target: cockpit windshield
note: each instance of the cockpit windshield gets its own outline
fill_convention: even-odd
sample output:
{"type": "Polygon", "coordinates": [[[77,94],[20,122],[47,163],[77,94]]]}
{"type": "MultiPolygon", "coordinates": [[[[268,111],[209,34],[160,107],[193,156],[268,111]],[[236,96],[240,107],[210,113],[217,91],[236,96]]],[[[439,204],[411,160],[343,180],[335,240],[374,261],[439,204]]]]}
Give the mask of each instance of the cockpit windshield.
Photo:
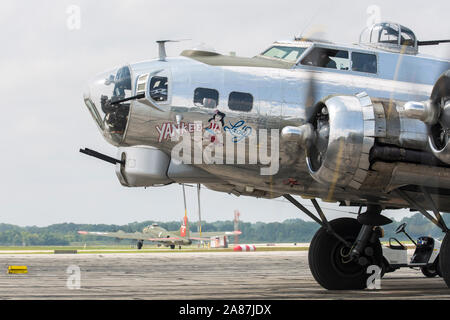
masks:
{"type": "Polygon", "coordinates": [[[293,62],[297,61],[301,54],[307,49],[303,47],[287,46],[283,46],[275,45],[277,46],[273,46],[265,51],[261,55],[265,57],[281,59],[293,62]]]}
{"type": "Polygon", "coordinates": [[[89,83],[88,88],[84,95],[84,101],[96,123],[107,139],[111,139],[115,142],[121,142],[127,124],[130,105],[130,101],[121,101],[131,96],[132,85],[129,67],[125,66],[120,68],[98,75],[89,83]]]}

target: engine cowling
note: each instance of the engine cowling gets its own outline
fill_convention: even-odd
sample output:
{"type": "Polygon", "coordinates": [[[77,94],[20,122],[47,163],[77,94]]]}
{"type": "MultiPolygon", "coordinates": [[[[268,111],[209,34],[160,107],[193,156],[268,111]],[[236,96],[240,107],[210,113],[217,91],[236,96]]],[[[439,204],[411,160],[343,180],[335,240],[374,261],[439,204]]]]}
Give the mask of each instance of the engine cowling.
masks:
{"type": "Polygon", "coordinates": [[[430,98],[426,101],[417,102],[415,101],[410,101],[405,104],[402,114],[407,117],[420,120],[428,126],[428,142],[429,148],[438,159],[447,164],[450,164],[450,70],[448,70],[439,77],[434,86],[430,98]]]}
{"type": "Polygon", "coordinates": [[[350,187],[359,189],[367,176],[369,167],[369,153],[375,141],[375,114],[371,99],[365,92],[352,96],[341,95],[328,97],[316,105],[316,110],[310,122],[313,126],[316,133],[315,141],[307,151],[307,163],[310,174],[318,182],[340,187],[350,187]]]}
{"type": "Polygon", "coordinates": [[[447,70],[438,80],[434,86],[430,99],[430,104],[437,110],[439,110],[439,116],[437,122],[430,126],[429,135],[429,141],[430,149],[437,158],[450,165],[450,70],[447,70]]]}

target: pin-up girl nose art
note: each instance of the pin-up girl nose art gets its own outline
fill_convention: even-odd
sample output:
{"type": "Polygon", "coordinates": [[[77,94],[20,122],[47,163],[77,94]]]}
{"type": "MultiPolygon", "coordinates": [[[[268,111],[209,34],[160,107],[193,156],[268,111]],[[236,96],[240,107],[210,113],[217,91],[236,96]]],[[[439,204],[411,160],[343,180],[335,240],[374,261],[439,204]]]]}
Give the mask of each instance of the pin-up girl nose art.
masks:
{"type": "Polygon", "coordinates": [[[217,136],[217,134],[220,134],[224,125],[224,120],[225,114],[217,110],[216,110],[214,114],[208,121],[209,124],[205,131],[209,133],[210,141],[210,142],[214,143],[214,142],[218,141],[217,136]]]}

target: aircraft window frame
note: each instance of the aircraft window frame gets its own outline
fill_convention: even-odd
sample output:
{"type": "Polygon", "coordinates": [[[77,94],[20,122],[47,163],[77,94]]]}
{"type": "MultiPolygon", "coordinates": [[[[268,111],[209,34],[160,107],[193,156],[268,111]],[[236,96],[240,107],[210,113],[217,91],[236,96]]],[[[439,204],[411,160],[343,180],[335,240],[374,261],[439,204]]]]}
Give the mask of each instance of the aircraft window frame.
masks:
{"type": "Polygon", "coordinates": [[[98,126],[101,130],[104,130],[105,126],[101,116],[95,105],[92,101],[91,98],[86,98],[84,101],[89,111],[96,122],[98,126]]]}
{"type": "Polygon", "coordinates": [[[202,87],[197,87],[194,91],[193,102],[195,106],[209,108],[209,109],[213,109],[217,107],[219,103],[219,91],[215,89],[202,87]],[[201,96],[201,100],[196,99],[196,96],[201,94],[202,93],[209,93],[203,96],[201,96]],[[212,100],[216,102],[214,107],[212,104],[209,104],[213,101],[207,101],[207,103],[205,103],[205,99],[212,100]]]}
{"type": "Polygon", "coordinates": [[[158,76],[156,75],[151,77],[149,87],[149,94],[152,100],[156,102],[158,102],[163,103],[168,101],[169,93],[169,78],[166,76],[158,76]],[[156,83],[156,81],[164,81],[164,82],[161,87],[160,89],[158,84],[158,88],[154,88],[155,83],[153,83],[154,79],[156,83]],[[152,92],[152,90],[159,90],[156,92],[152,92]],[[165,94],[164,92],[165,89],[165,94]]]}
{"type": "Polygon", "coordinates": [[[237,111],[250,112],[253,108],[254,99],[253,95],[247,92],[231,91],[228,97],[228,107],[230,110],[237,111]],[[241,98],[246,97],[251,99],[246,100],[241,98]],[[240,96],[240,98],[234,98],[234,96],[240,96]]]}
{"type": "MultiPolygon", "coordinates": [[[[123,66],[117,70],[116,74],[112,80],[112,83],[114,83],[114,87],[113,92],[111,98],[122,99],[130,96],[132,91],[131,72],[128,66],[123,66]],[[128,96],[125,90],[129,91],[128,96]]],[[[111,75],[110,77],[110,82],[111,80],[111,75]]]]}
{"type": "Polygon", "coordinates": [[[415,34],[410,30],[404,27],[401,27],[400,30],[400,35],[399,39],[400,41],[400,45],[404,45],[414,47],[416,46],[416,41],[415,34]],[[404,37],[405,34],[408,38],[404,37]]]}
{"type": "Polygon", "coordinates": [[[304,66],[315,67],[333,70],[344,71],[351,71],[351,56],[349,50],[345,49],[330,47],[314,46],[309,51],[305,53],[305,56],[301,59],[300,64],[304,66]],[[325,66],[323,63],[315,63],[318,62],[313,59],[317,60],[319,55],[324,51],[327,53],[327,57],[329,60],[325,66]],[[343,67],[338,67],[338,63],[341,59],[348,63],[343,67]],[[337,57],[337,54],[340,52],[346,53],[346,57],[337,57]],[[335,50],[336,54],[332,56],[328,53],[335,50]],[[336,67],[332,67],[333,61],[336,67]],[[306,61],[309,57],[311,61],[306,61]],[[331,58],[333,58],[339,59],[337,60],[331,58]]]}
{"type": "Polygon", "coordinates": [[[399,45],[400,43],[400,29],[399,25],[395,24],[388,23],[384,23],[379,26],[381,27],[377,35],[377,43],[382,43],[386,44],[399,45]]]}
{"type": "Polygon", "coordinates": [[[352,51],[351,54],[351,71],[360,73],[375,74],[375,75],[378,74],[378,56],[376,53],[372,52],[366,52],[356,51],[352,51]],[[365,55],[374,56],[375,58],[375,72],[371,71],[361,70],[355,70],[354,67],[354,58],[353,60],[354,54],[359,55],[365,55]]]}

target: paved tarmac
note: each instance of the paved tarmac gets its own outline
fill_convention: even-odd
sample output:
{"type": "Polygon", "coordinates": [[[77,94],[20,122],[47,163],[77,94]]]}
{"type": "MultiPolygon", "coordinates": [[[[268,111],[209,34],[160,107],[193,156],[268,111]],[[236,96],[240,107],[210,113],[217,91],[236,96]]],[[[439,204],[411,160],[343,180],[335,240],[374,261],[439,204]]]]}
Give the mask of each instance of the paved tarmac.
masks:
{"type": "Polygon", "coordinates": [[[441,278],[425,278],[420,271],[405,268],[386,275],[381,281],[381,290],[345,291],[328,291],[320,287],[312,277],[307,264],[307,251],[229,252],[178,252],[144,253],[66,254],[0,254],[0,299],[188,299],[202,300],[207,299],[392,299],[450,299],[450,291],[441,278]],[[29,274],[7,274],[8,265],[27,265],[29,274]],[[81,273],[75,273],[78,267],[81,273]]]}

